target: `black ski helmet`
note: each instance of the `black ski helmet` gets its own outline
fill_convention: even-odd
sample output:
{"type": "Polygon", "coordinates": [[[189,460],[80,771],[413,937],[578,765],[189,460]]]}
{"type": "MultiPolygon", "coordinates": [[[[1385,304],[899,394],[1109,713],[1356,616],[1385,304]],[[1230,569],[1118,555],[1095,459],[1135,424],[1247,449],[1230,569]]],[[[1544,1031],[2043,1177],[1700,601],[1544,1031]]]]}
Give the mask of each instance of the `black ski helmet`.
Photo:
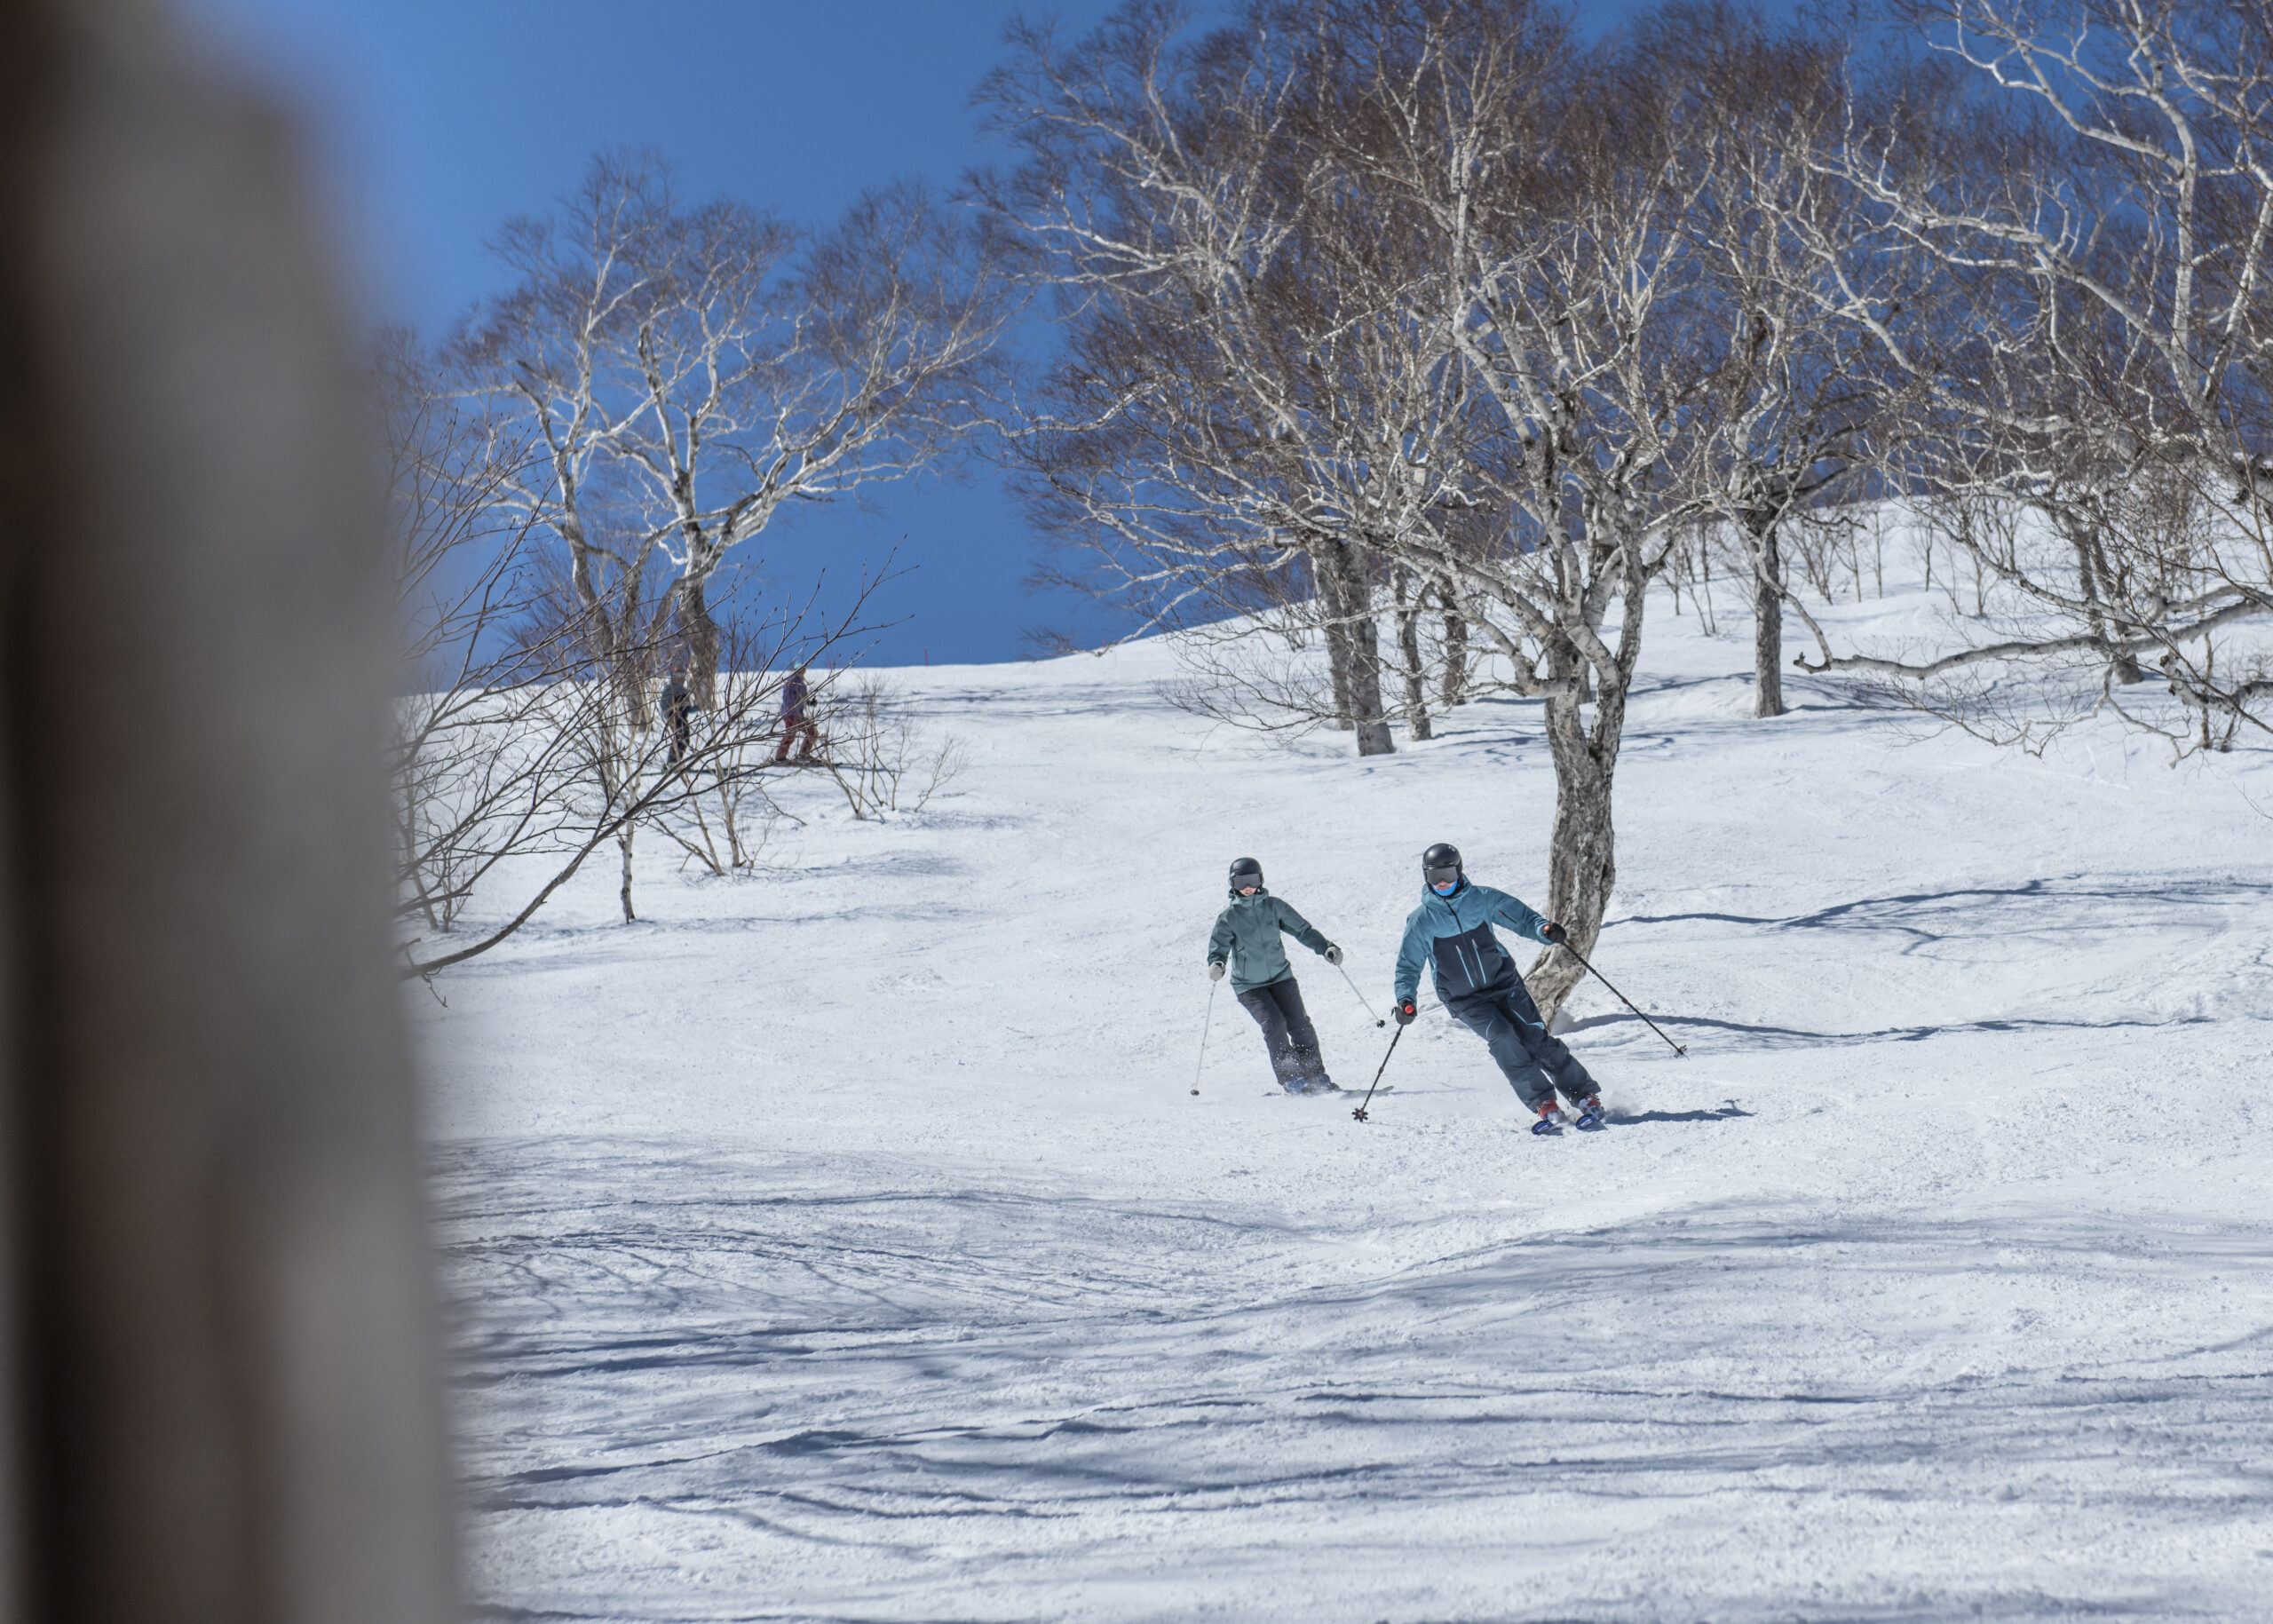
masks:
{"type": "Polygon", "coordinates": [[[1438,843],[1427,849],[1422,859],[1425,880],[1430,886],[1450,880],[1456,883],[1464,877],[1462,860],[1457,848],[1447,843],[1438,843]]]}
{"type": "Polygon", "coordinates": [[[1229,885],[1231,890],[1236,891],[1244,884],[1252,884],[1259,889],[1263,886],[1263,870],[1258,860],[1248,856],[1233,860],[1230,867],[1229,885]]]}

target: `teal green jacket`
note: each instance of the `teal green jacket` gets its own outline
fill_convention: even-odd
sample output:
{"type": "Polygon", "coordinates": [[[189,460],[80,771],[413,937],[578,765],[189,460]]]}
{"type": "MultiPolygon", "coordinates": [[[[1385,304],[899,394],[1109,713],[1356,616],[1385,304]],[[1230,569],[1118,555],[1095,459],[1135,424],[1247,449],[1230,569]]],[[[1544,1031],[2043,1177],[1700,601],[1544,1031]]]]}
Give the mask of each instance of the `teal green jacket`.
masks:
{"type": "Polygon", "coordinates": [[[1243,993],[1287,978],[1293,973],[1279,938],[1282,931],[1291,933],[1303,945],[1322,955],[1333,945],[1287,904],[1259,888],[1252,898],[1232,893],[1230,904],[1218,917],[1209,941],[1208,963],[1229,962],[1235,993],[1243,993]]]}

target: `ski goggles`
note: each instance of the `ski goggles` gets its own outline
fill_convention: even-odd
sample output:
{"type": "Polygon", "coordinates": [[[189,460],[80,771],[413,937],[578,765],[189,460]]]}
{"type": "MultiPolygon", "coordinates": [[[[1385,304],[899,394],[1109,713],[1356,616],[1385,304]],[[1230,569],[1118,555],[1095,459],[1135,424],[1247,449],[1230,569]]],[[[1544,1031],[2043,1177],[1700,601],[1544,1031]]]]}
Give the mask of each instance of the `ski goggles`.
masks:
{"type": "Polygon", "coordinates": [[[1425,871],[1426,880],[1432,889],[1456,888],[1461,877],[1461,871],[1457,868],[1437,868],[1425,871]]]}

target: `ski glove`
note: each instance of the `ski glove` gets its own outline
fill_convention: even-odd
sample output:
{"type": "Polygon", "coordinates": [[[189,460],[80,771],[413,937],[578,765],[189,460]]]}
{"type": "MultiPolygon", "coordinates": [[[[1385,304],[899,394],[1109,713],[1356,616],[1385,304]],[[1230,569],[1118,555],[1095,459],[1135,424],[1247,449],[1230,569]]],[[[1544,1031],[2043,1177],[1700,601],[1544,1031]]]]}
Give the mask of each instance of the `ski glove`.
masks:
{"type": "Polygon", "coordinates": [[[1225,966],[1223,961],[1211,961],[1208,965],[1208,978],[1212,981],[1220,980],[1225,973],[1225,966]]]}
{"type": "Polygon", "coordinates": [[[1542,938],[1548,943],[1553,945],[1565,945],[1569,939],[1567,931],[1558,923],[1549,922],[1542,928],[1542,938]]]}
{"type": "Polygon", "coordinates": [[[1343,952],[1338,946],[1330,945],[1325,949],[1324,956],[1331,965],[1340,966],[1343,960],[1343,952]]]}
{"type": "Polygon", "coordinates": [[[1401,1026],[1410,1024],[1416,1017],[1417,1012],[1415,1002],[1409,998],[1396,1004],[1394,1012],[1397,1021],[1401,1026]]]}

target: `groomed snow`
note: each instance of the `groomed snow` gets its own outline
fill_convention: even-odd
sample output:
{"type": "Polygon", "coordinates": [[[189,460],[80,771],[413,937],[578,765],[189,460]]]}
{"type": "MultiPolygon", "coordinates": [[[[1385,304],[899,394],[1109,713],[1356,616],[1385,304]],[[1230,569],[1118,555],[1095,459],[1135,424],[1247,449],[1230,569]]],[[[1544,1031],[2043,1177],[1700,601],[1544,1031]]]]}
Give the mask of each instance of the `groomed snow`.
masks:
{"type": "MultiPolygon", "coordinates": [[[[923,815],[858,824],[819,773],[785,793],[809,827],[778,838],[760,878],[701,881],[648,841],[635,925],[613,924],[614,875],[596,867],[523,938],[445,978],[422,1012],[472,1526],[471,1587],[490,1617],[595,1620],[1890,1620],[2273,1617],[2273,761],[2244,752],[2172,772],[2157,745],[2095,727],[2039,762],[1795,684],[1792,716],[1750,719],[1747,623],[1711,638],[1660,598],[1619,778],[1620,895],[1595,962],[1691,1050],[1680,1060],[1596,985],[1573,999],[1569,1042],[1608,1088],[1610,1131],[1536,1140],[1477,1042],[1424,1000],[1367,1126],[1336,1102],[1273,1097],[1252,1023],[1221,993],[1196,1099],[1206,935],[1239,854],[1337,942],[1378,1009],[1425,844],[1456,841],[1477,876],[1541,905],[1553,784],[1534,705],[1476,702],[1431,742],[1360,764],[1333,734],[1287,748],[1180,716],[1154,696],[1174,662],[1159,646],[1029,665],[896,671],[930,729],[969,741],[970,770],[923,815]]],[[[1362,1088],[1387,1042],[1329,966],[1293,953],[1338,1081],[1362,1088]]],[[[1843,611],[1897,635],[1921,598],[1843,611]]]]}

